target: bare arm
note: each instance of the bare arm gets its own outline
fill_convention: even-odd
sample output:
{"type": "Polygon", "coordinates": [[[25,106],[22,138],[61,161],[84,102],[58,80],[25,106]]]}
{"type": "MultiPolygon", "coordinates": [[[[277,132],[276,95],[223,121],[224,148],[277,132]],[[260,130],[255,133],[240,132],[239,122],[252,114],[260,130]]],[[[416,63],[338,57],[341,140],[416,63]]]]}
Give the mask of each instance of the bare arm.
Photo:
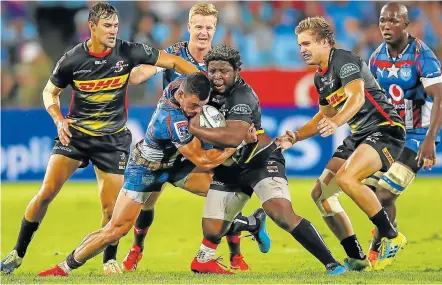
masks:
{"type": "Polygon", "coordinates": [[[246,136],[249,130],[250,124],[244,121],[240,120],[226,120],[226,127],[210,128],[201,128],[199,121],[199,116],[196,116],[190,120],[189,129],[191,133],[203,141],[212,145],[222,147],[236,147],[240,145],[246,136]]]}
{"type": "Polygon", "coordinates": [[[53,120],[57,128],[58,134],[60,141],[64,146],[68,145],[70,141],[69,139],[72,135],[69,130],[69,124],[77,122],[75,120],[69,119],[64,118],[61,112],[60,108],[59,95],[63,89],[56,87],[49,79],[43,91],[43,98],[44,104],[49,114],[53,120]]]}
{"type": "Polygon", "coordinates": [[[215,149],[205,150],[201,148],[201,142],[198,138],[194,137],[192,141],[184,146],[183,146],[178,149],[183,155],[185,157],[195,164],[199,168],[205,171],[209,170],[216,167],[222,163],[235,153],[236,148],[227,148],[223,150],[215,149]]]}
{"type": "Polygon", "coordinates": [[[178,73],[183,74],[190,74],[195,72],[199,72],[199,71],[194,65],[180,57],[173,55],[167,53],[163,51],[160,51],[159,57],[155,65],[155,66],[162,67],[168,69],[173,69],[177,71],[178,73]]]}
{"type": "Polygon", "coordinates": [[[139,84],[143,82],[152,77],[158,73],[158,67],[157,67],[150,65],[145,64],[141,64],[132,69],[129,79],[129,83],[135,85],[139,84]]]}
{"type": "Polygon", "coordinates": [[[365,102],[364,85],[364,81],[361,79],[357,79],[350,82],[344,86],[344,91],[347,97],[347,99],[342,109],[331,119],[338,127],[348,122],[361,108],[365,102]]]}
{"type": "Polygon", "coordinates": [[[297,131],[297,137],[298,135],[297,141],[301,141],[311,137],[317,134],[319,132],[318,131],[317,127],[319,122],[322,118],[326,117],[330,118],[336,115],[336,111],[333,107],[329,106],[319,106],[319,111],[312,119],[299,129],[297,131]]]}

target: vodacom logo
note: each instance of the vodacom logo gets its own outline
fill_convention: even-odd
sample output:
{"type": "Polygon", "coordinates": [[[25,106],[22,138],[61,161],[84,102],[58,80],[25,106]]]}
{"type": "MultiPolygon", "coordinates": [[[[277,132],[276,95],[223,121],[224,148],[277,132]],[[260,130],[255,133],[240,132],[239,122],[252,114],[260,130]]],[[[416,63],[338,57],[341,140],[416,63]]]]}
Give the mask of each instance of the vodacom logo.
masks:
{"type": "Polygon", "coordinates": [[[297,106],[302,107],[310,107],[317,104],[317,102],[313,102],[313,101],[310,95],[311,93],[310,91],[313,86],[314,88],[314,79],[315,73],[307,73],[299,80],[294,89],[294,100],[297,106]]]}
{"type": "Polygon", "coordinates": [[[392,98],[392,100],[397,102],[402,100],[404,97],[404,93],[402,89],[399,85],[393,84],[389,86],[389,93],[392,98]]]}

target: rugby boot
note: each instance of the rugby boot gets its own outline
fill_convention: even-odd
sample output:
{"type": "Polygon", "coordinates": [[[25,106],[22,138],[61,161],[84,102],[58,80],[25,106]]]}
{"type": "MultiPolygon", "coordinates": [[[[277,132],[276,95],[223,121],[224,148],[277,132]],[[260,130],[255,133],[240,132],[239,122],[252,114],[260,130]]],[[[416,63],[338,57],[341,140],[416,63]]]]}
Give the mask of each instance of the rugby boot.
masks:
{"type": "Polygon", "coordinates": [[[368,259],[366,258],[362,260],[361,259],[357,259],[348,257],[344,259],[344,266],[347,270],[352,271],[370,271],[371,265],[368,259]]]}
{"type": "Polygon", "coordinates": [[[242,271],[246,271],[251,270],[251,269],[247,263],[246,263],[242,254],[236,254],[231,258],[230,265],[231,269],[236,270],[242,271]]]}
{"type": "Polygon", "coordinates": [[[221,259],[222,258],[212,259],[203,263],[198,261],[196,257],[192,260],[191,266],[191,270],[195,273],[202,273],[223,274],[229,275],[236,274],[231,271],[227,270],[226,271],[226,266],[220,263],[221,259]]]}
{"type": "Polygon", "coordinates": [[[372,264],[376,261],[377,261],[379,254],[380,253],[374,250],[370,249],[369,250],[367,254],[367,257],[370,263],[372,264]]]}
{"type": "Polygon", "coordinates": [[[262,253],[267,253],[270,249],[271,245],[271,241],[269,235],[266,230],[266,218],[267,216],[265,212],[262,208],[258,208],[252,215],[259,221],[259,227],[256,231],[252,232],[249,233],[252,234],[254,240],[257,241],[259,248],[262,253]]]}
{"type": "Polygon", "coordinates": [[[397,237],[390,239],[383,237],[381,241],[380,245],[378,249],[379,253],[378,257],[372,264],[374,270],[384,270],[387,266],[391,265],[394,260],[401,249],[405,247],[407,243],[407,238],[401,233],[399,231],[397,237]]]}
{"type": "Polygon", "coordinates": [[[21,266],[23,258],[19,257],[17,252],[16,250],[12,250],[1,262],[0,266],[1,268],[1,272],[8,274],[12,273],[14,270],[21,266]]]}
{"type": "Polygon", "coordinates": [[[124,259],[122,263],[122,267],[123,271],[129,271],[136,270],[137,266],[143,255],[139,246],[135,245],[133,245],[129,252],[124,259]]]}
{"type": "Polygon", "coordinates": [[[105,275],[120,274],[122,273],[122,270],[115,259],[112,259],[103,264],[103,270],[105,275]]]}
{"type": "Polygon", "coordinates": [[[68,273],[67,273],[58,265],[45,271],[40,272],[38,275],[40,277],[58,276],[64,276],[64,277],[68,276],[68,273]]]}
{"type": "Polygon", "coordinates": [[[339,275],[347,273],[348,271],[346,268],[338,263],[330,263],[332,264],[327,264],[326,267],[327,275],[331,276],[335,275],[339,275]]]}

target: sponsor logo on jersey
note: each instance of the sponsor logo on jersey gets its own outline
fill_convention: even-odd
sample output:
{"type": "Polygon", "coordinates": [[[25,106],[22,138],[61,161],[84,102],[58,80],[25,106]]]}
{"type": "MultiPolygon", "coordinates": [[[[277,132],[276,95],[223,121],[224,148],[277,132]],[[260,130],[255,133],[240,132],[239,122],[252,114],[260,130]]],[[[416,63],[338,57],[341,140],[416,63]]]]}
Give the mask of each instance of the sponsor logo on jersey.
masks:
{"type": "Polygon", "coordinates": [[[347,97],[346,95],[343,87],[340,88],[326,97],[327,102],[333,107],[335,107],[345,100],[347,97]]]}
{"type": "Polygon", "coordinates": [[[245,104],[237,104],[230,109],[229,114],[247,115],[253,114],[252,113],[252,111],[249,105],[245,104]]]}
{"type": "Polygon", "coordinates": [[[188,125],[188,121],[181,121],[174,123],[174,127],[180,141],[183,142],[187,140],[191,135],[189,132],[188,125]]]}
{"type": "Polygon", "coordinates": [[[86,92],[94,92],[110,90],[118,89],[123,87],[127,80],[129,75],[129,73],[124,75],[119,76],[100,79],[96,80],[74,80],[74,83],[76,87],[77,88],[81,91],[86,92]]]}
{"type": "Polygon", "coordinates": [[[91,70],[77,70],[79,71],[75,71],[74,70],[73,75],[80,74],[89,73],[93,71],[91,70]]]}
{"type": "Polygon", "coordinates": [[[128,64],[124,64],[124,61],[120,60],[122,61],[118,61],[115,65],[116,66],[111,67],[111,70],[114,70],[115,73],[121,72],[124,68],[124,67],[128,67],[130,65],[128,64]]]}
{"type": "Polygon", "coordinates": [[[392,103],[398,102],[399,104],[404,97],[404,92],[402,88],[399,85],[395,84],[391,84],[388,90],[389,93],[391,97],[393,102],[392,103]]]}
{"type": "Polygon", "coordinates": [[[99,60],[95,61],[95,65],[99,65],[107,63],[107,60],[103,59],[104,60],[99,60]]]}
{"type": "Polygon", "coordinates": [[[341,68],[339,74],[340,74],[340,78],[345,78],[352,75],[357,73],[360,72],[360,67],[354,63],[345,63],[341,68]]]}

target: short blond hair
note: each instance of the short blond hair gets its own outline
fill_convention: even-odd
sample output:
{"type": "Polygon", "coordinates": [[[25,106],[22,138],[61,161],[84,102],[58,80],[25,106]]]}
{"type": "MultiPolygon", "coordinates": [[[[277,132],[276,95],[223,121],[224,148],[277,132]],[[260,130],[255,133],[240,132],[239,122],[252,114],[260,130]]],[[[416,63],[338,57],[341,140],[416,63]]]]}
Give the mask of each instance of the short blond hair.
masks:
{"type": "Polygon", "coordinates": [[[214,18],[217,18],[218,11],[214,5],[209,3],[199,3],[197,4],[196,4],[190,9],[189,14],[189,23],[191,22],[191,18],[195,15],[210,16],[212,15],[216,17],[214,18]]]}
{"type": "Polygon", "coordinates": [[[331,27],[324,18],[319,16],[309,17],[301,21],[295,29],[295,33],[298,35],[305,31],[312,31],[312,34],[316,34],[316,42],[320,41],[325,39],[331,46],[335,45],[334,33],[331,27]]]}

